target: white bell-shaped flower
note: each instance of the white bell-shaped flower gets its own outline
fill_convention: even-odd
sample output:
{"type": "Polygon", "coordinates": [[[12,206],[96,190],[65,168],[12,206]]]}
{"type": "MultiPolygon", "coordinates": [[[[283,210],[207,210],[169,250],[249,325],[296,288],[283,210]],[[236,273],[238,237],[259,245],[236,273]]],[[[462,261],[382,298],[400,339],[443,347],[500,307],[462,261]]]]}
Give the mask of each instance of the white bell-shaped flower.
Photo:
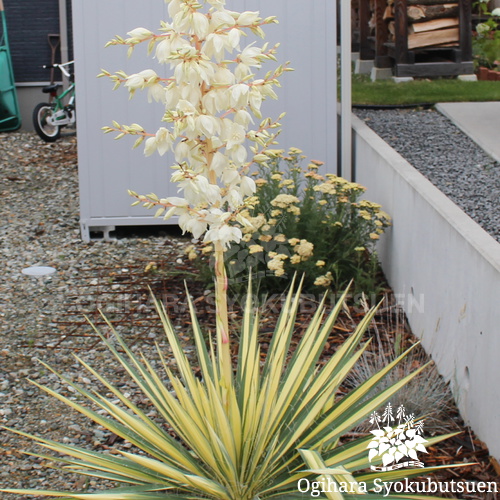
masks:
{"type": "Polygon", "coordinates": [[[168,6],[168,11],[170,18],[174,18],[181,10],[181,8],[183,4],[182,0],[167,0],[168,6]]]}
{"type": "Polygon", "coordinates": [[[254,180],[250,177],[248,176],[242,176],[241,180],[240,185],[241,194],[245,197],[252,196],[256,191],[256,184],[254,180]]]}
{"type": "Polygon", "coordinates": [[[210,23],[212,32],[218,29],[226,28],[234,26],[236,22],[233,16],[227,11],[222,9],[213,13],[211,17],[210,23]]]}
{"type": "Polygon", "coordinates": [[[196,36],[200,39],[205,39],[208,34],[209,34],[210,30],[210,25],[206,15],[200,12],[193,12],[192,15],[192,21],[191,19],[192,26],[192,30],[196,36]]]}
{"type": "Polygon", "coordinates": [[[249,11],[245,11],[240,14],[237,20],[237,24],[241,26],[247,26],[251,25],[259,20],[259,12],[257,11],[253,12],[249,11]]]}
{"type": "Polygon", "coordinates": [[[149,85],[148,92],[148,102],[152,103],[152,101],[164,103],[166,102],[166,90],[164,86],[158,83],[157,83],[150,86],[149,85]]]}
{"type": "Polygon", "coordinates": [[[154,33],[147,29],[140,27],[139,27],[127,33],[132,41],[137,42],[135,43],[140,42],[148,39],[154,35],[154,33]]]}
{"type": "Polygon", "coordinates": [[[246,132],[244,127],[238,123],[232,121],[226,118],[223,122],[223,131],[222,135],[226,142],[226,148],[229,150],[238,145],[241,145],[245,140],[246,136],[246,132]]]}
{"type": "Polygon", "coordinates": [[[220,243],[225,250],[230,246],[231,242],[239,243],[242,237],[242,233],[240,229],[236,227],[225,224],[221,226],[209,229],[205,235],[204,242],[220,243]]]}

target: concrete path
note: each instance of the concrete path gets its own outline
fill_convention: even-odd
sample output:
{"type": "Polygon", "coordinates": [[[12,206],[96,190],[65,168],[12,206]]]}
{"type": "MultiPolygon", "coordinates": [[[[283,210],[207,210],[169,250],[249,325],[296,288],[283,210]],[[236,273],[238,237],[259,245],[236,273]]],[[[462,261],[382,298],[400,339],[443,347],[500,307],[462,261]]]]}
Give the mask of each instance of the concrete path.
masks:
{"type": "Polygon", "coordinates": [[[480,147],[496,161],[500,163],[500,101],[493,102],[444,103],[437,104],[436,108],[476,142],[480,147]]]}

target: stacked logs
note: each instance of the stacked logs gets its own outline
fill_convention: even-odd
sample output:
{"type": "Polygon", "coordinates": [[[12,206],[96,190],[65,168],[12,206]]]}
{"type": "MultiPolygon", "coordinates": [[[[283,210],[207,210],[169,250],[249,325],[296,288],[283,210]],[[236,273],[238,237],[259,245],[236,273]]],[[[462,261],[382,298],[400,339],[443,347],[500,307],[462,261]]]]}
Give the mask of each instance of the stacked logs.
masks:
{"type": "MultiPolygon", "coordinates": [[[[408,49],[412,49],[436,47],[453,47],[459,45],[459,7],[458,0],[407,0],[408,36],[408,49]]],[[[393,38],[388,41],[394,41],[395,33],[395,21],[394,0],[388,0],[386,9],[384,15],[384,19],[388,24],[389,36],[393,38]]]]}

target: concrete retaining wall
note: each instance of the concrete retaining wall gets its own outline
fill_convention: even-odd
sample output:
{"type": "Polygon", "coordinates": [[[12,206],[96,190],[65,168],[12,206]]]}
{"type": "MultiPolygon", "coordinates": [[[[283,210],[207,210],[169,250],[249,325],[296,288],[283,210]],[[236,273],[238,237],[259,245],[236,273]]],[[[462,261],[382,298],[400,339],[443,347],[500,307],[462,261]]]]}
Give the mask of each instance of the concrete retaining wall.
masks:
{"type": "Polygon", "coordinates": [[[406,312],[413,331],[422,341],[424,347],[435,361],[440,372],[451,385],[459,408],[464,419],[488,446],[492,455],[500,460],[500,303],[500,244],[495,240],[360,120],[353,116],[353,142],[356,181],[367,187],[367,199],[381,203],[393,219],[393,226],[384,237],[379,250],[383,267],[388,280],[406,312]]]}

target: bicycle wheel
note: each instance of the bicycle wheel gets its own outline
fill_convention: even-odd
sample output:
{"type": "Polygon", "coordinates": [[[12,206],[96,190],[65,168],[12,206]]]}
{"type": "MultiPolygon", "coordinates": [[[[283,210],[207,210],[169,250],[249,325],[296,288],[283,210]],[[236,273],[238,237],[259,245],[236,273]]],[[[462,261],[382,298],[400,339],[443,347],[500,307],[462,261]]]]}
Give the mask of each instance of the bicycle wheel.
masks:
{"type": "Polygon", "coordinates": [[[35,130],[41,139],[47,142],[55,142],[60,136],[60,127],[51,125],[52,124],[47,123],[47,118],[52,115],[53,111],[53,106],[47,103],[39,103],[35,108],[33,112],[33,122],[35,130]]]}

